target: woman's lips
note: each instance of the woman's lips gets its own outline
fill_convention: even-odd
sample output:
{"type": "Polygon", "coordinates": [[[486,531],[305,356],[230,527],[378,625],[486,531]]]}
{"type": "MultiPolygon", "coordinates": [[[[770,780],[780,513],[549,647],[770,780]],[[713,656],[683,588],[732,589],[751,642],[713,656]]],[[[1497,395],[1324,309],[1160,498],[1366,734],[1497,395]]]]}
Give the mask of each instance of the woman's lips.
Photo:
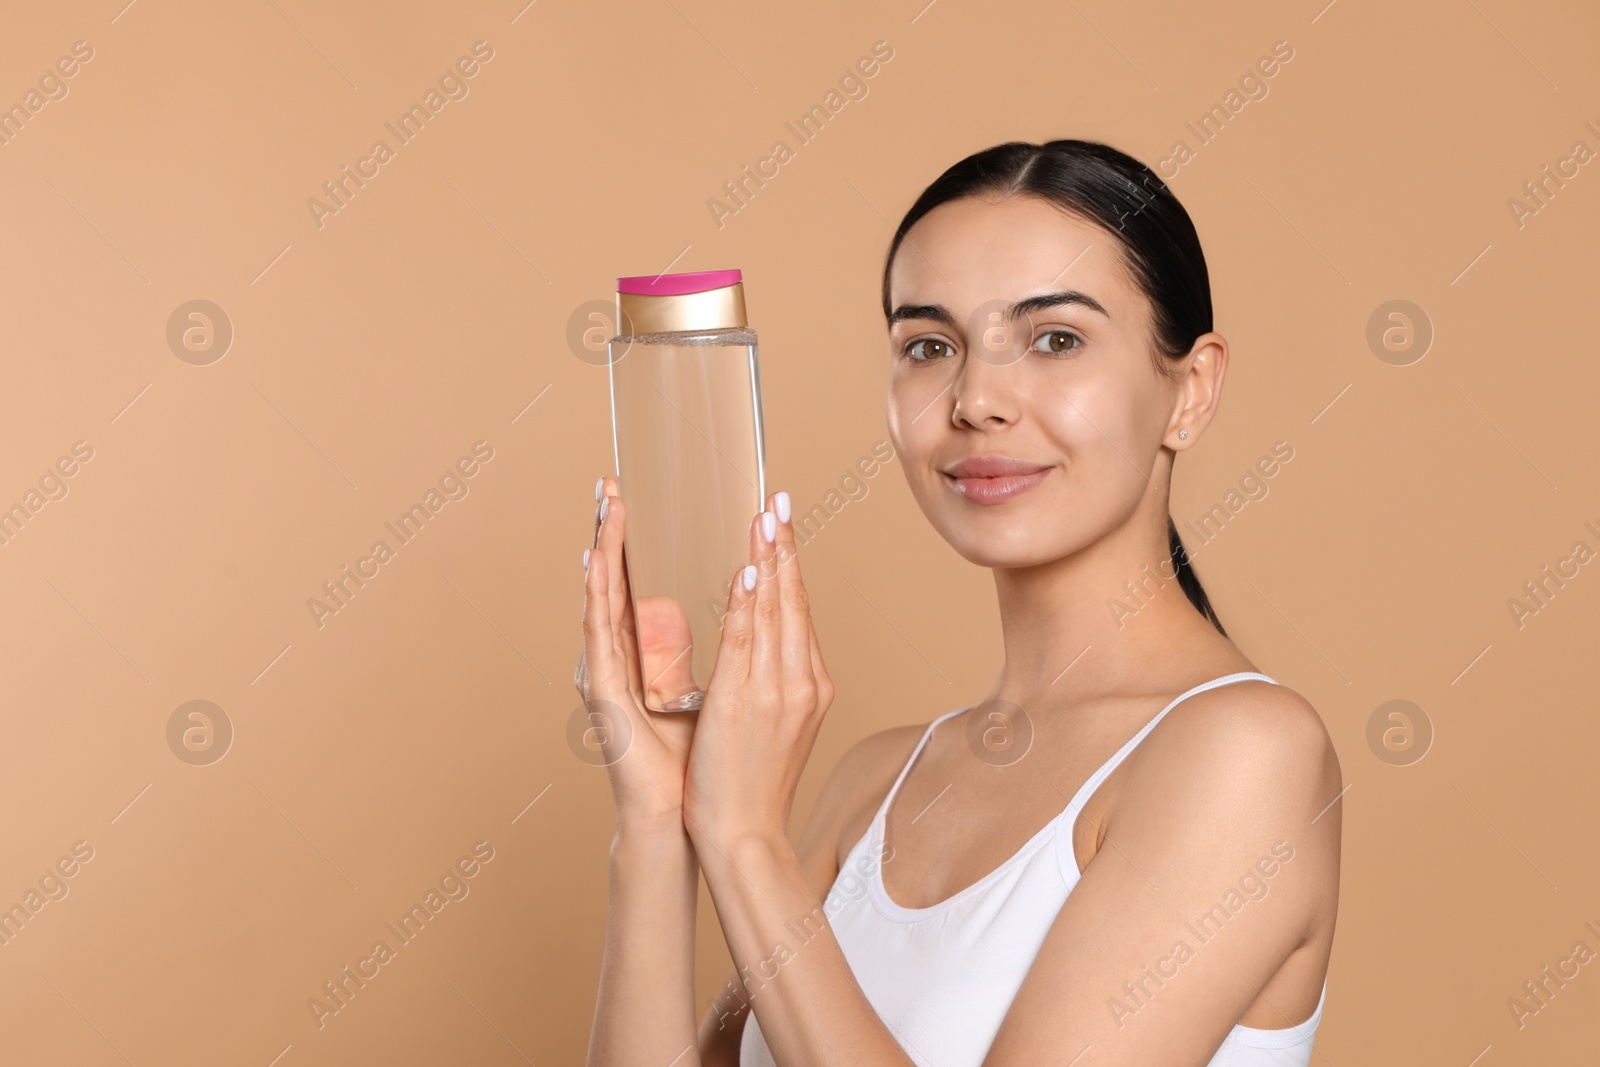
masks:
{"type": "Polygon", "coordinates": [[[1049,467],[1027,474],[992,477],[957,477],[941,472],[942,476],[955,491],[974,503],[989,505],[1001,503],[1014,498],[1028,491],[1043,481],[1050,471],[1049,467]]]}

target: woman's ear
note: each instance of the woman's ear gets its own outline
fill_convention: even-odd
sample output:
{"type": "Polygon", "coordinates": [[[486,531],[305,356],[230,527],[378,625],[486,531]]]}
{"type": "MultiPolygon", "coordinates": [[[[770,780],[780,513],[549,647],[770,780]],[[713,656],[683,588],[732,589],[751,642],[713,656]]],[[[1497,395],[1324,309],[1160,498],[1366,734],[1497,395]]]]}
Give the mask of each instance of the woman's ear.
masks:
{"type": "Polygon", "coordinates": [[[1184,357],[1174,409],[1163,444],[1174,451],[1182,451],[1194,445],[1213,417],[1219,403],[1228,362],[1227,340],[1216,332],[1207,332],[1196,339],[1189,353],[1184,357]]]}

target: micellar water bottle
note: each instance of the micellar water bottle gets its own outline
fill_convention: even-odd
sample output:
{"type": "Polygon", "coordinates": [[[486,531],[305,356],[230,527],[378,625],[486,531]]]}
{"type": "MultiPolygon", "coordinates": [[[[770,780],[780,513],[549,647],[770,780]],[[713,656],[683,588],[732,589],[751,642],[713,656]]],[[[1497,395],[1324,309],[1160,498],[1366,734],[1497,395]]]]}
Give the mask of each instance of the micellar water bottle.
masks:
{"type": "Polygon", "coordinates": [[[617,279],[617,335],[609,340],[609,372],[615,462],[620,494],[626,509],[624,554],[632,598],[646,708],[655,711],[688,711],[700,708],[715,660],[730,588],[738,569],[749,561],[749,524],[766,502],[763,426],[756,334],[747,324],[741,271],[722,270],[617,279]]]}

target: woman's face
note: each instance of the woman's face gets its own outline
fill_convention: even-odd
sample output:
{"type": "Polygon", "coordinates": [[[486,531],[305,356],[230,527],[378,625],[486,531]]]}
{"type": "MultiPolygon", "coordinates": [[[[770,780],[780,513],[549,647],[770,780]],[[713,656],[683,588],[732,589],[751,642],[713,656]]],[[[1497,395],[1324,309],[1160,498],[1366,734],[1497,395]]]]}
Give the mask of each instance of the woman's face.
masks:
{"type": "Polygon", "coordinates": [[[887,409],[889,431],[914,496],[934,527],[970,562],[989,567],[1024,567],[1075,553],[1126,522],[1145,497],[1158,493],[1165,515],[1165,468],[1157,475],[1161,446],[1176,437],[1180,387],[1152,365],[1150,305],[1126,274],[1117,237],[1035,197],[998,200],[967,198],[940,205],[912,226],[897,252],[890,274],[890,380],[887,409]]]}

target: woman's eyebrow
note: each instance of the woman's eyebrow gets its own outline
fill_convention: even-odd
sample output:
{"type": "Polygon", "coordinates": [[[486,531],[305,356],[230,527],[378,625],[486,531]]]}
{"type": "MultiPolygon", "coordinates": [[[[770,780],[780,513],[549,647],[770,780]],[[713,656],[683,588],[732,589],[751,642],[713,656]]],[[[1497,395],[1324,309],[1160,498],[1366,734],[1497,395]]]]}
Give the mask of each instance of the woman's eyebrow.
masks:
{"type": "MultiPolygon", "coordinates": [[[[1099,302],[1081,291],[1067,290],[1033,296],[1014,302],[1007,310],[1008,319],[1030,316],[1034,312],[1056,307],[1074,305],[1085,307],[1109,318],[1109,314],[1099,302]]],[[[936,321],[955,329],[960,327],[953,314],[942,305],[935,304],[903,305],[889,315],[887,323],[889,327],[900,321],[910,319],[936,321]]]]}
{"type": "Polygon", "coordinates": [[[929,305],[903,305],[896,309],[888,316],[887,325],[891,327],[899,321],[910,319],[938,321],[953,328],[959,327],[953,316],[943,305],[931,304],[929,305]]]}
{"type": "Polygon", "coordinates": [[[1082,306],[1109,318],[1109,314],[1099,302],[1081,291],[1066,290],[1023,299],[1012,304],[1009,310],[1009,317],[1014,318],[1030,315],[1032,312],[1060,306],[1075,305],[1082,306]]]}

